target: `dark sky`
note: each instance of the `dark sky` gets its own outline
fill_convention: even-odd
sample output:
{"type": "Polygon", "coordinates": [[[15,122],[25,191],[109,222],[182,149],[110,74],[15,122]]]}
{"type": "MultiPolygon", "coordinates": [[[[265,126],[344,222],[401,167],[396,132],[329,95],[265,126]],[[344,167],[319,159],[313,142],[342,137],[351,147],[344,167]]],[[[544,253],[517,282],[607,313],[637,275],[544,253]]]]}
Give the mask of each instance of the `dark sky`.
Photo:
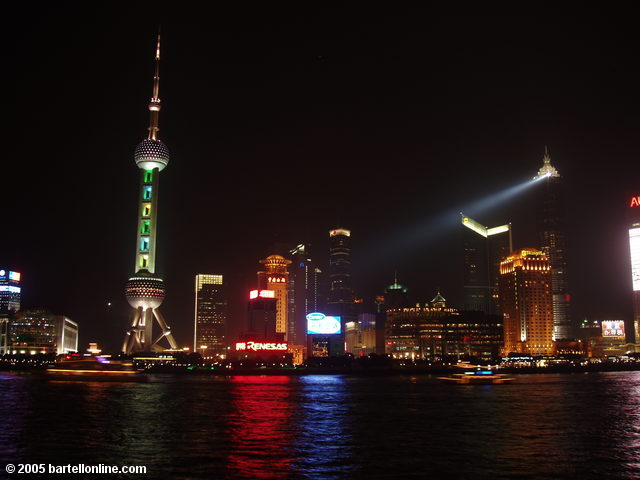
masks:
{"type": "MultiPolygon", "coordinates": [[[[639,31],[626,12],[539,10],[520,15],[496,16],[434,10],[313,9],[305,10],[202,10],[187,8],[149,13],[149,4],[56,5],[12,12],[3,25],[3,77],[11,83],[2,100],[7,137],[4,143],[5,227],[0,240],[0,266],[24,272],[23,306],[44,306],[77,320],[81,326],[81,348],[96,340],[109,347],[120,346],[129,313],[122,286],[133,270],[138,176],[132,150],[146,136],[156,25],[162,25],[160,138],[171,148],[171,162],[160,178],[158,270],[170,290],[162,308],[181,345],[190,345],[193,311],[193,278],[196,273],[224,273],[231,283],[232,330],[237,327],[244,304],[244,291],[253,286],[258,263],[274,242],[312,241],[318,263],[326,263],[328,229],[340,223],[352,229],[356,292],[370,298],[392,280],[395,269],[417,302],[430,299],[438,286],[452,303],[459,301],[460,273],[456,231],[445,220],[463,207],[470,211],[484,198],[531,178],[541,166],[545,143],[566,186],[573,318],[631,318],[630,276],[624,215],[628,196],[639,193],[639,31]]],[[[473,214],[488,225],[512,221],[516,247],[537,246],[532,209],[532,189],[473,214]]]]}

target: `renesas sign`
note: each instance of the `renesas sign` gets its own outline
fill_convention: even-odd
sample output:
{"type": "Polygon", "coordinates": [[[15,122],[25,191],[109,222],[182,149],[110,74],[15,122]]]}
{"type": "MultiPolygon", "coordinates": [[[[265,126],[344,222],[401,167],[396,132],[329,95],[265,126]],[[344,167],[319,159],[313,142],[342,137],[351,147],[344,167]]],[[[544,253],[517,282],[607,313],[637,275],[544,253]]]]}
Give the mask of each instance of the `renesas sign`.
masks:
{"type": "Polygon", "coordinates": [[[307,334],[321,334],[325,335],[330,334],[337,334],[341,333],[341,324],[340,317],[328,316],[322,313],[317,312],[313,313],[309,313],[306,317],[307,321],[307,334]]]}
{"type": "Polygon", "coordinates": [[[263,342],[245,341],[247,342],[236,342],[235,347],[236,351],[250,351],[261,352],[286,351],[288,347],[287,343],[263,342]]]}

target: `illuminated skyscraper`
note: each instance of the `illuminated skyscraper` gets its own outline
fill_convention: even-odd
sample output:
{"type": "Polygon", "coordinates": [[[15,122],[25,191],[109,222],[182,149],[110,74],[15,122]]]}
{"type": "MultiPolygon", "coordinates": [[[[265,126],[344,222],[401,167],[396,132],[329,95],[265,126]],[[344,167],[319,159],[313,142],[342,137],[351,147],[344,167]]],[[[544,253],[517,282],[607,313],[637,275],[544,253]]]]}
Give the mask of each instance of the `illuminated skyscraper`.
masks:
{"type": "Polygon", "coordinates": [[[287,338],[290,345],[307,345],[307,328],[306,314],[319,311],[319,277],[322,271],[314,265],[310,252],[310,245],[304,243],[298,245],[290,251],[293,261],[289,278],[289,314],[287,332],[287,338]]]}
{"type": "Polygon", "coordinates": [[[551,266],[545,254],[537,249],[522,249],[515,252],[502,261],[500,267],[500,294],[501,306],[504,317],[504,353],[508,354],[512,352],[536,355],[552,355],[555,350],[553,339],[553,315],[551,281],[551,266]]]}
{"type": "Polygon", "coordinates": [[[630,256],[634,311],[634,321],[635,343],[640,343],[640,195],[632,196],[629,202],[628,214],[629,220],[629,230],[630,256]]]}
{"type": "Polygon", "coordinates": [[[567,245],[564,221],[563,181],[556,168],[551,165],[551,159],[545,146],[545,154],[543,158],[543,165],[538,172],[537,178],[541,178],[539,188],[540,195],[537,205],[537,226],[540,248],[547,256],[551,265],[551,277],[553,297],[554,332],[554,339],[568,339],[573,337],[573,329],[571,324],[569,308],[570,300],[568,281],[567,256],[567,245]]]}
{"type": "Polygon", "coordinates": [[[351,275],[351,231],[344,228],[337,228],[329,231],[330,241],[329,264],[329,289],[327,303],[327,310],[333,315],[354,315],[354,296],[352,288],[351,275]]]}
{"type": "Polygon", "coordinates": [[[21,276],[20,272],[11,271],[3,269],[0,269],[0,314],[5,314],[14,313],[20,310],[21,294],[21,288],[20,284],[21,276]]]}
{"type": "Polygon", "coordinates": [[[153,349],[162,349],[159,343],[165,336],[171,348],[176,349],[177,345],[167,324],[159,309],[165,295],[165,287],[162,279],[155,275],[155,267],[159,174],[169,163],[169,152],[164,143],[157,138],[161,105],[159,91],[160,36],[158,36],[155,60],[155,72],[153,86],[153,94],[148,107],[150,114],[150,123],[148,137],[137,146],[134,156],[135,162],[140,170],[140,191],[137,202],[138,210],[137,235],[135,249],[135,275],[130,278],[125,287],[125,294],[129,303],[134,310],[131,326],[126,334],[122,349],[127,354],[139,351],[149,351],[153,349]],[[160,335],[154,339],[152,330],[154,317],[162,330],[160,335]]]}
{"type": "Polygon", "coordinates": [[[496,314],[500,312],[498,289],[500,266],[500,262],[512,252],[511,224],[507,224],[495,227],[489,228],[470,218],[463,215],[460,223],[466,228],[462,228],[464,255],[464,310],[481,311],[488,314],[496,314]]]}
{"type": "Polygon", "coordinates": [[[225,332],[227,313],[227,303],[222,275],[204,274],[198,274],[195,278],[195,307],[194,330],[194,352],[199,352],[205,357],[219,356],[225,354],[225,332]]]}
{"type": "Polygon", "coordinates": [[[285,334],[285,339],[287,339],[288,311],[288,279],[289,275],[287,268],[292,262],[279,255],[271,255],[259,262],[264,265],[266,271],[260,271],[257,273],[258,277],[258,290],[271,290],[275,292],[275,297],[277,302],[276,313],[276,332],[285,334]]]}

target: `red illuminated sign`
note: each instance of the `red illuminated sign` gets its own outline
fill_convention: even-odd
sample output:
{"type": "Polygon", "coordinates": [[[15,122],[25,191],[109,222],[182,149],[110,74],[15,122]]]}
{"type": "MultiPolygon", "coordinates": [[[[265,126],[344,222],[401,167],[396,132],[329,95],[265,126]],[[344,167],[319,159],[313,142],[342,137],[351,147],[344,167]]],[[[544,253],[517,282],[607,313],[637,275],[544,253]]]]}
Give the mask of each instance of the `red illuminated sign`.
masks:
{"type": "Polygon", "coordinates": [[[237,342],[235,346],[236,351],[254,351],[258,352],[275,351],[286,351],[288,347],[288,343],[262,342],[247,341],[245,342],[237,342]]]}
{"type": "Polygon", "coordinates": [[[252,299],[259,298],[257,297],[264,298],[275,298],[275,291],[271,290],[253,290],[249,292],[249,298],[252,299]]]}
{"type": "Polygon", "coordinates": [[[640,207],[640,196],[635,196],[631,198],[630,207],[631,208],[636,207],[640,207]]]}

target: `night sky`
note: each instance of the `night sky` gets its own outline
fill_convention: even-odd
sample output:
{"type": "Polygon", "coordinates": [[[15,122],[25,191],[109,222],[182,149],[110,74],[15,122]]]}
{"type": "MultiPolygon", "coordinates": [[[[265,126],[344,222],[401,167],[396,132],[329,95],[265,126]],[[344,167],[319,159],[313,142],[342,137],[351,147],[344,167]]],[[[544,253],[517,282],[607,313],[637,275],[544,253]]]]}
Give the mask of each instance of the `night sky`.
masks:
{"type": "Polygon", "coordinates": [[[160,138],[170,147],[171,163],[161,174],[157,271],[169,290],[162,309],[180,345],[191,345],[193,318],[193,278],[196,273],[223,273],[230,283],[231,333],[240,328],[247,289],[254,286],[258,260],[270,253],[273,242],[312,242],[317,263],[327,264],[328,230],[340,224],[352,230],[355,291],[368,299],[392,282],[395,269],[416,302],[432,299],[438,287],[454,307],[461,299],[461,255],[455,222],[460,209],[489,226],[512,221],[515,247],[537,246],[533,212],[534,187],[483,209],[480,200],[532,178],[541,166],[545,144],[566,185],[573,318],[631,318],[632,310],[625,216],[629,196],[640,193],[637,159],[640,154],[638,54],[640,43],[637,27],[624,12],[540,10],[513,16],[483,16],[433,10],[354,10],[320,8],[299,11],[270,9],[150,11],[149,4],[54,5],[6,15],[2,34],[4,79],[12,82],[2,100],[7,134],[2,168],[4,188],[4,230],[0,238],[0,266],[23,272],[23,307],[43,306],[80,322],[80,349],[93,340],[108,348],[119,347],[129,319],[122,285],[133,272],[139,176],[132,157],[136,144],[146,137],[156,32],[161,23],[162,38],[160,138]]]}

